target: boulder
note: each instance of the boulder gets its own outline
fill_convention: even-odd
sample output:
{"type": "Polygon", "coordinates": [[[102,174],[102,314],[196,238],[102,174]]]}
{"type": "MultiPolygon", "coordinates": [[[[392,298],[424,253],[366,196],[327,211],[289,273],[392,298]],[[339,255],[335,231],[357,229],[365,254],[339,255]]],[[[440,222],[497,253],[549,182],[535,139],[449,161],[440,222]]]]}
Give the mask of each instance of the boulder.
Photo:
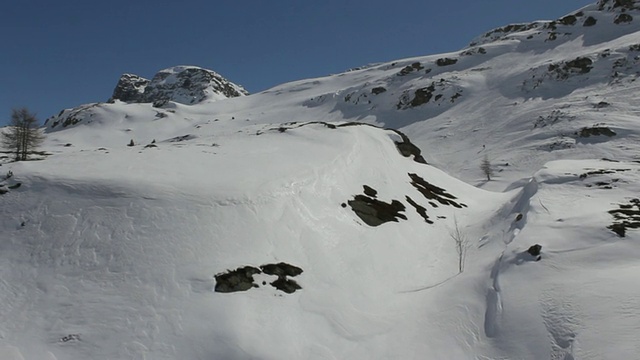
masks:
{"type": "Polygon", "coordinates": [[[526,252],[535,257],[536,257],[536,260],[540,260],[541,255],[540,255],[542,247],[541,245],[537,244],[530,246],[529,248],[526,252]]]}

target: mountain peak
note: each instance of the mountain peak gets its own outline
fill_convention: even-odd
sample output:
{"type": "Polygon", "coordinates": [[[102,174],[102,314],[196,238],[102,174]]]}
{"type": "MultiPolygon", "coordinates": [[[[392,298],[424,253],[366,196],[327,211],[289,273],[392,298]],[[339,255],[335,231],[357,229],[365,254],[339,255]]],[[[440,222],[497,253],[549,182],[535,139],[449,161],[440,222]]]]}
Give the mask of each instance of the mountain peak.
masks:
{"type": "Polygon", "coordinates": [[[180,65],[161,70],[149,80],[133,74],[123,74],[120,78],[109,101],[113,102],[116,100],[133,103],[151,103],[159,101],[172,101],[188,105],[196,104],[206,100],[217,100],[248,95],[247,91],[239,85],[234,84],[213,71],[199,67],[180,65]]]}

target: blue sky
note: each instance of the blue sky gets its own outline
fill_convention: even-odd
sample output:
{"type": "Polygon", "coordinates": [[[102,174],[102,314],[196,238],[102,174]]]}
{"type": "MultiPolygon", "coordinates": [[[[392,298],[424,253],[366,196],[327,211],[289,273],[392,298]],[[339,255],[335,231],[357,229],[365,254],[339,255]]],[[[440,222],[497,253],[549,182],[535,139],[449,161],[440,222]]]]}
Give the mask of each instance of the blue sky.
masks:
{"type": "Polygon", "coordinates": [[[0,11],[0,125],[5,123],[13,107],[28,106],[42,121],[63,109],[86,103],[108,100],[121,73],[133,73],[150,79],[158,70],[176,65],[195,65],[214,70],[233,82],[242,85],[252,93],[289,81],[326,75],[370,63],[454,51],[466,46],[471,39],[491,29],[511,23],[555,19],[597,0],[533,0],[529,1],[497,0],[420,1],[344,0],[308,1],[304,0],[184,1],[111,0],[107,1],[83,0],[18,0],[4,2],[0,11]]]}

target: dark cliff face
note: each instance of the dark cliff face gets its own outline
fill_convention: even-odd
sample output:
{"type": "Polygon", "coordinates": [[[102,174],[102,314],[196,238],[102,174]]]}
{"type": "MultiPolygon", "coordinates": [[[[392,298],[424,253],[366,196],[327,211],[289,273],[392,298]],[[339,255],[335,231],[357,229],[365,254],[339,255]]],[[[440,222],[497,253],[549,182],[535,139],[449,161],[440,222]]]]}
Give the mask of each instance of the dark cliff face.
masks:
{"type": "Polygon", "coordinates": [[[149,83],[149,80],[143,78],[132,74],[123,74],[120,78],[115,88],[112,96],[108,102],[114,102],[114,100],[118,100],[126,102],[142,102],[144,90],[149,83]]]}
{"type": "Polygon", "coordinates": [[[145,89],[142,102],[150,102],[167,100],[185,104],[193,104],[201,102],[208,97],[216,99],[229,98],[247,95],[246,91],[240,87],[228,81],[216,73],[212,71],[196,67],[174,67],[160,71],[156,74],[145,89]]]}
{"type": "Polygon", "coordinates": [[[159,71],[150,81],[136,75],[126,74],[122,75],[109,101],[112,102],[116,100],[134,103],[152,103],[160,101],[172,101],[189,105],[198,103],[206,99],[220,100],[221,99],[249,95],[242,87],[232,83],[213,71],[193,66],[177,66],[159,71]]]}

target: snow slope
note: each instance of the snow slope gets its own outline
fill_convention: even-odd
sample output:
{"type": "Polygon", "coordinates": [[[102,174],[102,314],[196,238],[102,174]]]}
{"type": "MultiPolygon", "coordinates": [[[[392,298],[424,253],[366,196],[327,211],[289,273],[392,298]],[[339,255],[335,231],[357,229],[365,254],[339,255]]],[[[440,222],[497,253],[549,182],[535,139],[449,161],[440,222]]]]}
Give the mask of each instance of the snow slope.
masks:
{"type": "Polygon", "coordinates": [[[636,280],[640,219],[637,105],[640,3],[604,0],[557,20],[507,26],[487,33],[461,51],[367,66],[346,73],[284,84],[258,94],[189,105],[177,102],[86,104],[48,119],[45,160],[3,164],[0,170],[14,173],[0,184],[0,359],[631,359],[640,357],[637,337],[640,321],[636,280]],[[300,267],[303,273],[293,278],[302,289],[288,294],[269,285],[278,277],[264,273],[254,275],[255,288],[231,293],[215,292],[221,274],[234,269],[283,262],[300,267]],[[403,208],[393,220],[374,227],[366,221],[376,206],[362,204],[363,197],[403,208]],[[452,235],[457,227],[467,247],[465,271],[458,275],[458,256],[452,235]],[[402,152],[409,148],[402,133],[421,149],[427,165],[402,152]],[[494,178],[487,182],[478,166],[485,155],[493,162],[494,178]],[[525,251],[534,244],[543,245],[539,260],[525,251]]]}
{"type": "Polygon", "coordinates": [[[319,123],[279,132],[227,134],[216,148],[207,139],[187,140],[193,144],[157,142],[158,148],[126,147],[105,150],[69,151],[41,162],[12,164],[13,180],[23,184],[3,196],[3,227],[10,238],[3,242],[2,254],[11,254],[3,265],[3,341],[17,348],[25,358],[40,358],[49,351],[57,358],[137,358],[145,355],[154,358],[300,358],[393,356],[402,351],[411,358],[424,352],[449,353],[454,334],[449,334],[439,350],[428,343],[413,347],[426,331],[440,331],[430,325],[415,323],[415,312],[439,316],[442,299],[425,294],[402,293],[456,275],[457,261],[446,231],[455,213],[459,220],[488,217],[506,196],[482,191],[454,179],[439,170],[401,156],[391,139],[397,134],[371,127],[355,126],[330,129],[319,123]],[[289,296],[267,286],[237,294],[213,293],[213,274],[238,267],[283,261],[294,264],[305,270],[299,279],[302,290],[289,296]],[[407,204],[406,219],[372,229],[341,204],[360,192],[365,184],[377,189],[381,201],[404,200],[407,195],[426,206],[434,224],[428,224],[407,204]],[[469,207],[460,209],[442,205],[434,209],[410,183],[409,172],[418,174],[435,185],[443,186],[469,207]],[[79,340],[60,341],[71,334],[79,334],[79,340]]]}

